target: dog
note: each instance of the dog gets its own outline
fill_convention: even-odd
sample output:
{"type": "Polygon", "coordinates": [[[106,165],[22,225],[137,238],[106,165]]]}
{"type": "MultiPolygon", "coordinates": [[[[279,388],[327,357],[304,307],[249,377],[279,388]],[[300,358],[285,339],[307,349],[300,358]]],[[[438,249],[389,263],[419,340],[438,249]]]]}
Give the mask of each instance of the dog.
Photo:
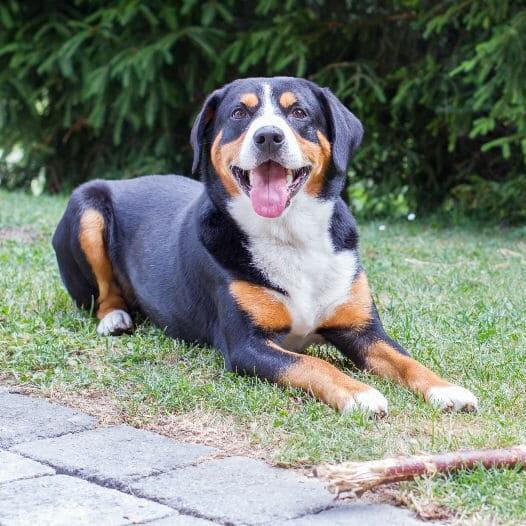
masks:
{"type": "Polygon", "coordinates": [[[213,346],[222,353],[227,369],[305,390],[342,413],[359,410],[382,416],[388,413],[388,401],[379,391],[345,374],[328,362],[299,352],[315,341],[329,342],[358,367],[402,384],[441,410],[476,411],[478,399],[468,390],[446,381],[418,362],[384,332],[358,252],[358,236],[356,222],[342,198],[349,158],[362,142],[363,125],[328,89],[295,77],[238,79],[208,95],[190,133],[194,155],[192,175],[200,174],[202,182],[176,175],[146,176],[124,181],[95,180],[81,185],[73,193],[52,240],[62,279],[77,306],[95,310],[99,322],[97,332],[101,335],[115,335],[132,330],[131,312],[137,310],[172,337],[213,346]]]}

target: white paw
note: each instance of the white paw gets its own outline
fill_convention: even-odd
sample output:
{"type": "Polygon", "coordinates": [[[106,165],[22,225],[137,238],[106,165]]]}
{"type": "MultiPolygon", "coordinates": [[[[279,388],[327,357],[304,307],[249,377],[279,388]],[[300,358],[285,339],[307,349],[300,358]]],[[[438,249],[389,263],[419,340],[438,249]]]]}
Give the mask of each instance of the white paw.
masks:
{"type": "Polygon", "coordinates": [[[428,390],[426,397],[427,402],[440,409],[446,411],[456,411],[473,412],[477,410],[478,404],[477,398],[468,390],[462,387],[454,385],[447,386],[433,387],[428,390]]]}
{"type": "Polygon", "coordinates": [[[100,322],[97,328],[97,333],[102,336],[118,335],[131,329],[133,325],[132,320],[128,313],[123,310],[118,309],[107,314],[100,322]]]}
{"type": "Polygon", "coordinates": [[[372,388],[365,391],[358,392],[346,402],[342,414],[346,414],[355,411],[360,411],[372,413],[375,416],[382,417],[388,415],[388,401],[380,392],[372,388]]]}

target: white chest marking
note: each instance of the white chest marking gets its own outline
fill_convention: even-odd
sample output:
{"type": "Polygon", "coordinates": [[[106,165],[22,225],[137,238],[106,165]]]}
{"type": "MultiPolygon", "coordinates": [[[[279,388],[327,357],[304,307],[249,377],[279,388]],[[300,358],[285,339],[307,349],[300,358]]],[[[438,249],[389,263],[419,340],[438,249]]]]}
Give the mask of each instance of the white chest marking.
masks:
{"type": "Polygon", "coordinates": [[[335,252],[330,235],[329,228],[334,206],[333,202],[319,200],[300,191],[283,215],[274,219],[266,219],[255,214],[249,200],[244,194],[230,201],[230,212],[240,227],[247,235],[250,242],[249,249],[256,265],[273,284],[287,292],[288,296],[275,292],[276,296],[288,306],[293,322],[290,334],[303,337],[313,333],[324,319],[339,305],[347,300],[354,275],[357,269],[357,254],[351,250],[335,252]]]}

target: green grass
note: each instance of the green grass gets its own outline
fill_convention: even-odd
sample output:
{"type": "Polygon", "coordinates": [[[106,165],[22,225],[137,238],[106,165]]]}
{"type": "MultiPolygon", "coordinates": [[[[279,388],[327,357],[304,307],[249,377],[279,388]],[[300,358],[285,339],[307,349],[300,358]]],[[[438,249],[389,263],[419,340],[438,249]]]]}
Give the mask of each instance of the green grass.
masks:
{"type": "MultiPolygon", "coordinates": [[[[448,227],[427,222],[389,224],[381,231],[378,223],[362,224],[362,255],[382,318],[390,333],[421,361],[439,373],[477,393],[482,408],[477,415],[441,414],[401,387],[356,371],[330,348],[312,348],[311,353],[326,357],[384,393],[390,402],[390,417],[377,422],[359,414],[344,417],[299,391],[280,388],[255,379],[224,372],[222,359],[215,351],[173,341],[145,322],[134,335],[108,339],[96,336],[96,321],[75,309],[61,284],[50,242],[51,233],[65,205],[65,199],[0,193],[0,378],[12,383],[29,386],[48,392],[103,392],[118,408],[125,421],[144,426],[176,414],[181,423],[187,417],[189,427],[210,426],[207,440],[213,440],[217,422],[228,422],[229,441],[275,462],[295,466],[327,461],[369,459],[398,454],[484,446],[497,447],[526,442],[526,318],[525,314],[526,230],[468,225],[448,227]],[[18,227],[32,228],[40,235],[29,240],[27,234],[16,240],[18,227]],[[15,228],[7,237],[5,228],[15,228]]],[[[477,470],[452,476],[419,481],[402,486],[411,501],[429,500],[449,507],[461,517],[476,516],[477,523],[494,520],[509,524],[526,522],[526,473],[517,471],[477,470]]]]}

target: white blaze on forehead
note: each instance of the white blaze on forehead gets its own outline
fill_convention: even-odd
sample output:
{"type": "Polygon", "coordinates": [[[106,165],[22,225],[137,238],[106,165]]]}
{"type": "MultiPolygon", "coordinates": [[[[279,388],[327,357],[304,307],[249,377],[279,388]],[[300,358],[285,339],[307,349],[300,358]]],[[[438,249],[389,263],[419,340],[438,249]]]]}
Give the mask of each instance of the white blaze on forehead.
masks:
{"type": "Polygon", "coordinates": [[[276,109],[272,101],[271,88],[269,84],[263,84],[263,99],[262,110],[263,116],[271,116],[276,113],[276,109]]]}
{"type": "Polygon", "coordinates": [[[283,117],[278,113],[279,109],[272,100],[271,86],[268,84],[264,84],[262,102],[260,109],[248,128],[240,150],[239,158],[237,162],[238,166],[245,170],[250,170],[256,167],[261,161],[261,155],[254,142],[253,138],[258,129],[264,126],[275,126],[283,132],[285,139],[279,154],[279,159],[274,159],[287,168],[294,169],[298,169],[309,163],[304,157],[297,140],[291,128],[283,117]]]}

